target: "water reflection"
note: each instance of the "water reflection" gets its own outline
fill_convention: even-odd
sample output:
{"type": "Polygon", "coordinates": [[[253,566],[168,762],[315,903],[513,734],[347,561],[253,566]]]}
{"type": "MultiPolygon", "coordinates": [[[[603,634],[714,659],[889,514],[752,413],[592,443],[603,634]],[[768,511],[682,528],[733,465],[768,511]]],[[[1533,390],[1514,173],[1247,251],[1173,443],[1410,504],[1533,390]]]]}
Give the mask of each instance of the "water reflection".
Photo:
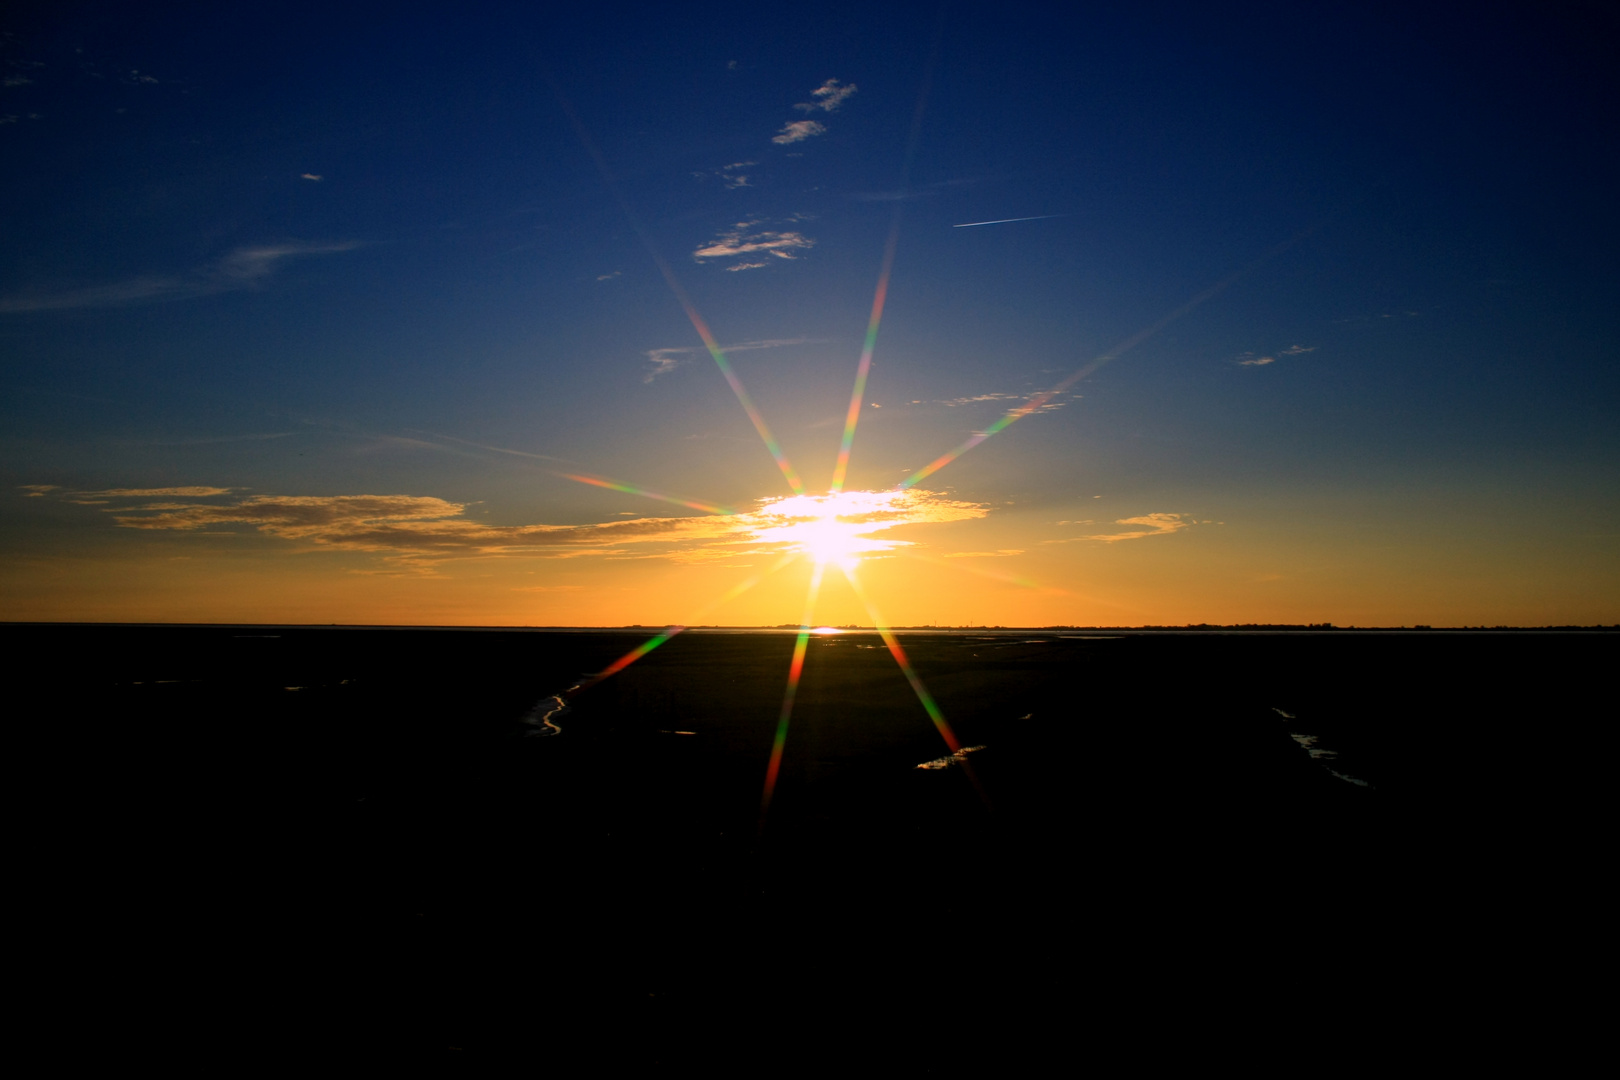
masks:
{"type": "Polygon", "coordinates": [[[1327,763],[1340,757],[1338,751],[1323,745],[1320,735],[1305,733],[1296,729],[1306,726],[1300,722],[1298,717],[1280,708],[1273,707],[1273,711],[1290,723],[1289,737],[1308,753],[1311,759],[1335,777],[1357,786],[1369,788],[1373,786],[1369,782],[1343,772],[1327,763]]]}
{"type": "Polygon", "coordinates": [[[945,757],[922,763],[915,767],[919,769],[932,770],[946,769],[965,763],[968,755],[984,750],[986,746],[981,745],[964,747],[945,757]]]}
{"type": "Polygon", "coordinates": [[[579,687],[575,686],[559,694],[552,695],[539,701],[524,717],[522,722],[529,730],[525,732],[525,737],[547,737],[562,734],[561,728],[554,722],[554,718],[570,712],[564,696],[579,687]]]}

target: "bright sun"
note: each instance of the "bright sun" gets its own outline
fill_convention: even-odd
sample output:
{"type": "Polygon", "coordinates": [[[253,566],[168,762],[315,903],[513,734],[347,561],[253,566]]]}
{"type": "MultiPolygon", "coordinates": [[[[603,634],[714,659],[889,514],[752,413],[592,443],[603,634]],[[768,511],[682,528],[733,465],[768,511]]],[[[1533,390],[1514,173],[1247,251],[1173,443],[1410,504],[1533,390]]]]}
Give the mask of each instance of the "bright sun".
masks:
{"type": "Polygon", "coordinates": [[[760,540],[791,545],[820,565],[834,563],[851,570],[864,553],[893,549],[905,542],[872,538],[869,534],[918,518],[928,520],[909,505],[920,501],[919,496],[908,492],[843,491],[819,495],[798,495],[769,501],[760,516],[771,522],[755,534],[760,540]]]}
{"type": "Polygon", "coordinates": [[[829,515],[821,519],[801,526],[799,544],[806,553],[819,564],[834,563],[846,566],[855,563],[859,551],[863,550],[857,531],[860,526],[839,521],[835,515],[829,515]]]}

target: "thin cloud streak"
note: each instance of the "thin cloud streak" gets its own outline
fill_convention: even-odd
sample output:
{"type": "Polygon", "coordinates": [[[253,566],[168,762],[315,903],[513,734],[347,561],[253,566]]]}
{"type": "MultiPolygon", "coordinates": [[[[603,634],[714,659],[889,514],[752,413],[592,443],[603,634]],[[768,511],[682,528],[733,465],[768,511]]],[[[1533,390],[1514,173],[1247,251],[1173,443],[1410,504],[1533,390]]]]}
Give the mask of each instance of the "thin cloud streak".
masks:
{"type": "Polygon", "coordinates": [[[1065,214],[1042,215],[1007,219],[999,219],[953,225],[952,228],[964,228],[998,224],[1059,218],[1073,215],[1065,214]]]}
{"type": "Polygon", "coordinates": [[[97,491],[80,491],[72,493],[78,496],[107,499],[126,498],[176,497],[199,498],[215,497],[229,494],[238,489],[227,487],[199,486],[180,486],[175,487],[109,489],[97,491]]]}
{"type": "MultiPolygon", "coordinates": [[[[648,350],[645,355],[652,366],[643,379],[643,383],[651,383],[659,376],[669,373],[684,363],[686,357],[695,354],[708,354],[705,346],[681,346],[648,350]]],[[[798,345],[808,343],[811,339],[798,338],[794,339],[772,339],[746,342],[720,347],[721,352],[728,355],[739,352],[798,345]]]]}
{"type": "Polygon", "coordinates": [[[1187,514],[1155,512],[1144,515],[1117,520],[1115,524],[1141,526],[1137,530],[1120,533],[1096,534],[1062,539],[1043,541],[1044,544],[1060,544],[1081,541],[1093,541],[1109,543],[1173,534],[1195,525],[1211,523],[1207,521],[1200,521],[1187,514]]]}
{"type": "Polygon", "coordinates": [[[784,126],[778,134],[772,137],[772,142],[779,145],[789,145],[800,142],[823,133],[827,130],[825,126],[818,122],[809,120],[791,121],[784,126]]]}
{"type": "MultiPolygon", "coordinates": [[[[491,452],[530,459],[566,463],[568,459],[542,454],[494,446],[433,432],[424,432],[420,432],[435,438],[491,452]]],[[[412,443],[433,448],[433,443],[425,443],[410,439],[412,443]]],[[[440,449],[450,449],[441,447],[434,447],[440,449]]]]}
{"type": "Polygon", "coordinates": [[[144,441],[125,445],[162,446],[180,447],[193,446],[216,445],[235,443],[273,440],[295,436],[304,433],[296,431],[289,432],[259,433],[230,436],[202,437],[189,439],[144,441]]]}
{"type": "Polygon", "coordinates": [[[189,299],[254,287],[274,272],[280,262],[291,257],[332,254],[350,251],[362,246],[359,241],[324,244],[293,243],[240,248],[188,277],[142,275],[117,283],[51,292],[29,292],[0,297],[0,314],[123,306],[135,304],[189,299]]]}
{"type": "Polygon", "coordinates": [[[1279,357],[1293,357],[1305,354],[1316,350],[1316,346],[1303,346],[1297,344],[1279,351],[1274,355],[1258,355],[1253,352],[1246,352],[1239,355],[1235,362],[1241,366],[1266,366],[1277,362],[1279,357]]]}
{"type": "MultiPolygon", "coordinates": [[[[1017,394],[995,392],[949,399],[943,399],[933,402],[951,408],[982,403],[1015,400],[1031,402],[1042,395],[1034,393],[1017,394]]],[[[1032,412],[1046,412],[1062,408],[1068,403],[1054,400],[1049,397],[1033,407],[1032,412]]],[[[925,404],[919,400],[914,400],[911,404],[925,404]]]]}

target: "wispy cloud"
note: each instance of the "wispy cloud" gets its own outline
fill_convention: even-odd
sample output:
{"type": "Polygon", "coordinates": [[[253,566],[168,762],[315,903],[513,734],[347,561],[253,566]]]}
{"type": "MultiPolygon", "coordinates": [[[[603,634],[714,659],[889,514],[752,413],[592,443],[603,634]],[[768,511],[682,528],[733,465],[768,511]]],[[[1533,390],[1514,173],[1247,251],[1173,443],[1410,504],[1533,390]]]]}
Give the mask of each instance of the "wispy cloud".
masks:
{"type": "Polygon", "coordinates": [[[742,161],[725,165],[714,171],[697,171],[692,174],[694,178],[701,181],[713,177],[718,177],[727,189],[735,189],[752,186],[750,182],[750,175],[740,171],[759,164],[754,161],[742,161]]]}
{"type": "MultiPolygon", "coordinates": [[[[913,400],[910,404],[937,404],[952,408],[980,403],[1014,401],[1030,401],[1042,395],[1035,393],[1001,393],[997,392],[966,396],[950,399],[942,399],[931,402],[920,400],[913,400]]],[[[1031,412],[1048,412],[1064,407],[1066,402],[1056,400],[1059,395],[1054,395],[1031,412]]]]}
{"type": "MultiPolygon", "coordinates": [[[[830,78],[812,92],[812,100],[794,105],[794,109],[807,113],[821,112],[830,113],[837,111],[843,102],[858,90],[854,84],[842,84],[836,79],[830,78]]],[[[771,141],[778,145],[791,145],[824,133],[827,129],[821,122],[805,119],[787,122],[771,141]]]]}
{"type": "Polygon", "coordinates": [[[176,278],[154,277],[138,277],[113,284],[46,293],[32,292],[0,297],[0,313],[94,307],[105,307],[187,296],[201,295],[204,290],[199,283],[176,278]]]}
{"type": "Polygon", "coordinates": [[[350,251],[360,246],[357,241],[331,244],[291,243],[237,249],[216,264],[215,276],[221,279],[251,283],[259,280],[271,273],[279,262],[290,257],[332,254],[350,251]]]}
{"type": "MultiPolygon", "coordinates": [[[[699,346],[683,346],[648,350],[646,354],[650,367],[642,382],[650,383],[659,376],[673,371],[692,355],[706,353],[706,348],[699,346]]],[[[732,345],[722,346],[722,351],[728,355],[740,352],[806,344],[810,339],[794,339],[770,339],[744,342],[732,345]]]]}
{"type": "Polygon", "coordinates": [[[676,347],[647,350],[646,356],[650,366],[643,379],[643,383],[652,383],[658,376],[670,373],[683,363],[686,357],[693,353],[706,351],[697,347],[676,347]]]}
{"type": "MultiPolygon", "coordinates": [[[[570,459],[480,443],[434,432],[419,432],[437,440],[442,440],[486,451],[529,459],[567,463],[570,459]]],[[[429,447],[441,450],[450,450],[434,442],[411,439],[402,439],[401,442],[420,447],[429,447]]]]}
{"type": "Polygon", "coordinates": [[[110,284],[50,292],[34,291],[0,297],[0,313],[122,306],[131,304],[186,299],[255,287],[275,271],[279,264],[290,258],[348,252],[361,246],[358,241],[335,243],[310,243],[300,242],[238,248],[220,259],[186,276],[140,276],[110,284]]]}
{"type": "Polygon", "coordinates": [[[1240,354],[1236,359],[1237,364],[1244,366],[1263,366],[1275,363],[1279,357],[1292,357],[1315,351],[1316,346],[1308,347],[1296,344],[1279,351],[1274,355],[1260,355],[1251,351],[1240,354]]]}
{"type": "Polygon", "coordinates": [[[857,92],[856,84],[841,84],[837,79],[829,78],[822,85],[812,92],[814,101],[796,104],[794,108],[808,113],[819,110],[829,112],[835,112],[845,100],[857,92]]]}
{"type": "Polygon", "coordinates": [[[769,265],[769,260],[752,259],[747,256],[767,255],[786,260],[795,259],[795,252],[814,247],[815,241],[796,231],[755,230],[761,223],[758,219],[741,222],[693,252],[693,258],[700,263],[710,259],[739,259],[743,260],[727,268],[733,270],[750,269],[769,265]]]}
{"type": "MultiPolygon", "coordinates": [[[[1046,545],[1081,541],[1095,541],[1110,543],[1171,534],[1199,524],[1210,524],[1211,522],[1198,520],[1187,514],[1157,512],[1118,520],[1114,524],[1139,527],[1131,531],[1090,535],[1045,541],[1046,545]]],[[[1087,522],[1074,522],[1074,524],[1084,524],[1087,522]]]]}
{"type": "Polygon", "coordinates": [[[113,499],[122,498],[182,497],[193,498],[217,497],[230,494],[235,488],[206,486],[179,486],[175,487],[112,489],[77,492],[75,494],[88,497],[113,499]]]}
{"type": "Polygon", "coordinates": [[[904,190],[851,193],[850,198],[860,201],[875,202],[901,201],[928,197],[944,190],[974,185],[983,182],[981,177],[967,177],[942,180],[904,190]]]}
{"type": "Polygon", "coordinates": [[[774,144],[783,145],[794,144],[824,133],[827,129],[823,124],[810,120],[801,120],[787,123],[771,140],[774,144]]]}
{"type": "Polygon", "coordinates": [[[1000,549],[995,551],[983,552],[961,552],[944,554],[943,558],[979,558],[1016,556],[1024,553],[1024,549],[1000,549]]]}
{"type": "Polygon", "coordinates": [[[207,498],[228,495],[235,489],[223,487],[199,486],[89,490],[81,491],[64,489],[53,485],[25,485],[31,496],[43,496],[57,492],[54,496],[77,505],[102,506],[115,501],[158,497],[177,498],[207,498]]]}
{"type": "MultiPolygon", "coordinates": [[[[393,562],[426,567],[449,559],[525,556],[537,558],[646,557],[695,562],[789,550],[825,534],[831,522],[849,535],[841,549],[852,553],[879,552],[911,545],[911,541],[874,538],[870,535],[900,526],[972,519],[988,513],[982,504],[946,499],[934,493],[913,489],[907,491],[847,492],[839,496],[792,496],[760,500],[753,511],[725,516],[641,518],[580,525],[491,525],[468,518],[467,505],[431,496],[397,495],[292,496],[261,495],[200,504],[166,503],[107,508],[121,527],[146,531],[211,532],[244,526],[256,533],[302,545],[306,549],[377,554],[393,562]]],[[[121,495],[210,492],[226,495],[229,489],[200,488],[116,489],[121,495]]]]}
{"type": "Polygon", "coordinates": [[[137,442],[133,445],[162,446],[173,446],[177,447],[211,445],[272,440],[296,436],[303,433],[298,431],[255,433],[236,435],[163,440],[150,440],[137,442]]]}
{"type": "Polygon", "coordinates": [[[301,178],[310,181],[319,182],[324,180],[324,176],[307,172],[302,174],[301,173],[301,178]]]}
{"type": "Polygon", "coordinates": [[[595,278],[599,282],[616,279],[622,275],[622,271],[616,270],[610,273],[599,275],[595,278]]]}

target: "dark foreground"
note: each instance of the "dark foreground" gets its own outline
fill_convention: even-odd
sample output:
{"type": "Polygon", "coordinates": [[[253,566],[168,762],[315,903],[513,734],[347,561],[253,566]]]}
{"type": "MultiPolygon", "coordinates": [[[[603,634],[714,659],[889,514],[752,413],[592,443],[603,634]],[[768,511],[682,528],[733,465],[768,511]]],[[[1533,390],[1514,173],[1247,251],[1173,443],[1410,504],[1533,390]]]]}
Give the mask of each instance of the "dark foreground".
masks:
{"type": "Polygon", "coordinates": [[[790,1073],[829,1066],[921,1075],[985,1067],[1044,1071],[1052,1053],[1251,1063],[1329,1046],[1339,1059],[1412,1033],[1469,1041],[1492,1037],[1493,1003],[1523,993],[1548,956],[1579,946],[1585,867],[1597,859],[1591,698],[1616,658],[1616,635],[905,635],[905,648],[970,754],[970,768],[916,769],[947,750],[876,635],[813,639],[775,800],[760,834],[759,797],[792,645],[792,635],[687,633],[575,700],[556,737],[532,738],[522,720],[538,700],[605,666],[642,639],[626,633],[13,626],[4,631],[21,685],[45,696],[12,720],[36,927],[48,956],[35,995],[63,1053],[182,1061],[482,1059],[606,1071],[634,1063],[790,1073]]]}

